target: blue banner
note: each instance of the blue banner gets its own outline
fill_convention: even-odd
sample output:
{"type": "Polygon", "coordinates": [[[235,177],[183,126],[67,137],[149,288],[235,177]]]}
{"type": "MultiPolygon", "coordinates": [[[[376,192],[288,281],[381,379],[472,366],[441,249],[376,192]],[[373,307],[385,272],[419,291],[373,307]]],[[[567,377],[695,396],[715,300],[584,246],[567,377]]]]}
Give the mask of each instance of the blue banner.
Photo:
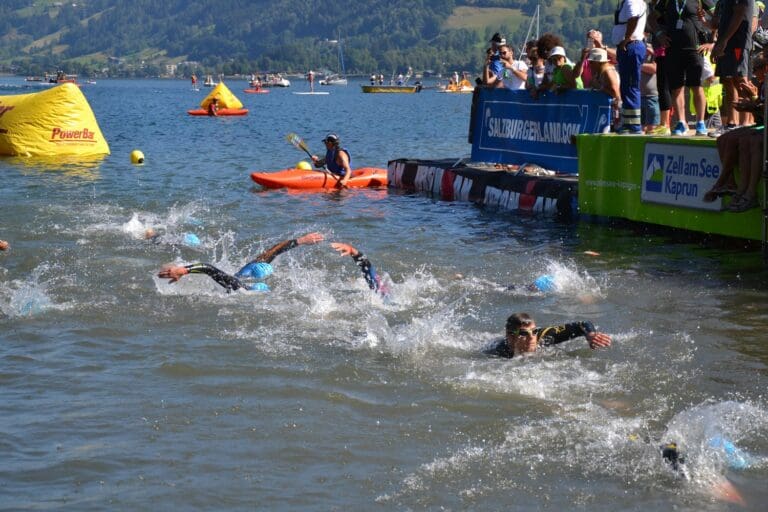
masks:
{"type": "Polygon", "coordinates": [[[539,99],[532,99],[529,92],[485,88],[479,90],[473,110],[471,123],[472,133],[472,160],[478,162],[490,162],[508,164],[534,163],[544,168],[565,173],[578,173],[576,147],[571,137],[580,133],[604,133],[609,129],[611,99],[605,93],[585,90],[571,90],[560,93],[547,93],[540,95],[539,99]]]}

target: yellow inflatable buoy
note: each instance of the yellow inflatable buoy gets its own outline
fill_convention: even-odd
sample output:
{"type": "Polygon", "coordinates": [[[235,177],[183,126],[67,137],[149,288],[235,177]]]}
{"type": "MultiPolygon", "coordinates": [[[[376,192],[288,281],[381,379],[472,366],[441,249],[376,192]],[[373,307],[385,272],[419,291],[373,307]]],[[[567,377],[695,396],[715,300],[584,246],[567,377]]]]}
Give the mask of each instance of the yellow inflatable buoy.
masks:
{"type": "Polygon", "coordinates": [[[298,162],[296,166],[297,169],[306,170],[312,170],[312,166],[311,164],[307,162],[302,160],[303,161],[298,162]]]}
{"type": "Polygon", "coordinates": [[[134,164],[143,164],[144,162],[144,155],[141,151],[137,150],[133,150],[130,155],[131,162],[134,164]]]}

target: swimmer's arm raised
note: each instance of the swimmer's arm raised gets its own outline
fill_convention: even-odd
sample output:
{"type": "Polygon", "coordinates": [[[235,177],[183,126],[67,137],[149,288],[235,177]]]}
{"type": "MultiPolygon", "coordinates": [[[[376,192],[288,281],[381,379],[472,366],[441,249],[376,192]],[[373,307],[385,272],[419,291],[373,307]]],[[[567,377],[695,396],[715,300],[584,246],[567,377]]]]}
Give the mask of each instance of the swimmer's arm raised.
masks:
{"type": "Polygon", "coordinates": [[[251,263],[261,262],[270,263],[273,261],[276,256],[296,247],[300,245],[309,245],[318,243],[324,240],[323,235],[317,232],[312,232],[296,239],[286,240],[279,243],[266,250],[254,259],[251,263]]]}

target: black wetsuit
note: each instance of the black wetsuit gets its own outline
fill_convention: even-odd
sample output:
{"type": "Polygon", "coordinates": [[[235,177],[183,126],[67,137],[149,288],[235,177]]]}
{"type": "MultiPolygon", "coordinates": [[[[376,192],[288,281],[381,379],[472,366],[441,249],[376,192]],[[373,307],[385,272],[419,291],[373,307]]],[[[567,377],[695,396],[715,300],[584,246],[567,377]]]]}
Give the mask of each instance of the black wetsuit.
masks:
{"type": "MultiPolygon", "coordinates": [[[[229,292],[243,288],[249,287],[237,277],[229,274],[208,263],[196,263],[184,266],[191,274],[194,273],[206,274],[229,292]]],[[[265,251],[243,267],[238,273],[250,265],[256,263],[271,263],[276,256],[296,247],[299,245],[297,239],[293,239],[278,243],[269,249],[265,251]]]]}
{"type": "MultiPolygon", "coordinates": [[[[555,345],[587,334],[596,330],[591,322],[584,321],[555,326],[551,326],[533,329],[538,336],[539,346],[546,346],[555,345]]],[[[501,357],[510,358],[514,357],[514,348],[508,344],[506,337],[495,341],[487,348],[483,351],[487,354],[501,357]]]]}
{"type": "Polygon", "coordinates": [[[356,264],[361,268],[364,278],[370,289],[376,291],[380,291],[381,286],[380,281],[371,262],[367,259],[363,253],[358,252],[358,254],[352,257],[356,264]]]}

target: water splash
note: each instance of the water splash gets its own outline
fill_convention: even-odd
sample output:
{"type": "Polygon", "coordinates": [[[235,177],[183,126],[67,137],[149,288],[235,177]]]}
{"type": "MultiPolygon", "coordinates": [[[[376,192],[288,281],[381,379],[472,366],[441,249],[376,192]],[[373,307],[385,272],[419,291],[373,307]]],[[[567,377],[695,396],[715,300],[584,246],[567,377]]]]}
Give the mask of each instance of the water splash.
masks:
{"type": "Polygon", "coordinates": [[[0,284],[0,309],[7,317],[28,317],[40,315],[55,306],[48,293],[48,289],[53,283],[44,276],[50,269],[50,265],[41,265],[34,269],[27,280],[14,280],[9,283],[0,284]]]}

